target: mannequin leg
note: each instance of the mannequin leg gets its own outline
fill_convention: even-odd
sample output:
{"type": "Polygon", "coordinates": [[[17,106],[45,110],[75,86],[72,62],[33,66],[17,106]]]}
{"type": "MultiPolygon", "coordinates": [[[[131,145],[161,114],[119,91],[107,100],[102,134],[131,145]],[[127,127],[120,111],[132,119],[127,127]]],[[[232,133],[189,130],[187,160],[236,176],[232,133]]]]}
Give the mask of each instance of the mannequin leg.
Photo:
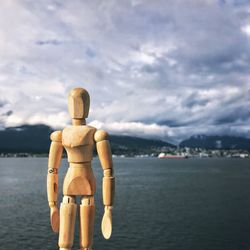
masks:
{"type": "Polygon", "coordinates": [[[75,198],[72,196],[64,196],[63,200],[60,207],[60,221],[59,236],[59,240],[58,244],[60,248],[60,250],[69,250],[72,248],[73,244],[75,225],[75,220],[76,216],[77,206],[75,203],[75,198]]]}
{"type": "Polygon", "coordinates": [[[94,197],[92,196],[86,196],[81,199],[80,212],[80,250],[91,250],[92,248],[93,242],[94,222],[95,212],[94,197]]]}

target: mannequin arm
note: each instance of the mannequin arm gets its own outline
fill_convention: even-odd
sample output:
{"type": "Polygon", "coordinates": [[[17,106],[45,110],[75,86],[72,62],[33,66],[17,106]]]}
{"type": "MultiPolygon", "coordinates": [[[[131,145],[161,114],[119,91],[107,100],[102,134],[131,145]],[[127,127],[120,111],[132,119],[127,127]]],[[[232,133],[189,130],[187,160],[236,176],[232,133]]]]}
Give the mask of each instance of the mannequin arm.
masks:
{"type": "Polygon", "coordinates": [[[60,131],[56,131],[52,133],[50,137],[52,142],[51,143],[50,147],[48,164],[47,185],[47,190],[48,202],[50,209],[50,218],[52,229],[55,233],[59,231],[59,212],[57,207],[58,187],[58,169],[60,166],[63,148],[62,143],[62,132],[60,131]]]}
{"type": "Polygon", "coordinates": [[[105,209],[102,224],[102,228],[103,236],[107,239],[109,239],[111,235],[112,231],[112,208],[114,200],[115,188],[115,178],[113,175],[113,167],[112,156],[110,146],[110,144],[108,140],[108,134],[104,131],[100,130],[95,133],[94,139],[95,137],[97,151],[101,164],[103,171],[103,203],[105,207],[105,209]]]}

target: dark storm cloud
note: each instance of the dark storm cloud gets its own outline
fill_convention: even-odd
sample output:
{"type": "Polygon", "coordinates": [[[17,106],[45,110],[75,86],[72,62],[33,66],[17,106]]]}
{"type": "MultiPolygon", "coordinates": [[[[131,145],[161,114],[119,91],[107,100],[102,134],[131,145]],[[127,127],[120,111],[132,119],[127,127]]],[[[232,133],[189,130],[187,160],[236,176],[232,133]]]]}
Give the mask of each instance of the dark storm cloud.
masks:
{"type": "Polygon", "coordinates": [[[221,117],[217,118],[215,121],[215,123],[219,125],[224,124],[230,124],[240,122],[249,122],[250,120],[250,110],[245,106],[241,106],[243,107],[238,107],[233,109],[233,110],[228,111],[221,115],[221,117]]]}
{"type": "Polygon", "coordinates": [[[208,105],[209,99],[207,98],[201,97],[194,93],[193,93],[189,96],[184,100],[183,99],[182,105],[187,107],[190,108],[194,107],[195,106],[206,106],[207,103],[208,105]]]}
{"type": "Polygon", "coordinates": [[[14,111],[10,110],[8,111],[3,115],[8,116],[9,116],[13,114],[13,112],[14,111]]]}
{"type": "Polygon", "coordinates": [[[45,45],[58,45],[62,44],[62,42],[55,39],[53,40],[40,40],[36,41],[37,46],[38,45],[42,45],[40,46],[45,45]]]}
{"type": "Polygon", "coordinates": [[[4,107],[7,103],[5,100],[0,100],[0,108],[4,107]]]}

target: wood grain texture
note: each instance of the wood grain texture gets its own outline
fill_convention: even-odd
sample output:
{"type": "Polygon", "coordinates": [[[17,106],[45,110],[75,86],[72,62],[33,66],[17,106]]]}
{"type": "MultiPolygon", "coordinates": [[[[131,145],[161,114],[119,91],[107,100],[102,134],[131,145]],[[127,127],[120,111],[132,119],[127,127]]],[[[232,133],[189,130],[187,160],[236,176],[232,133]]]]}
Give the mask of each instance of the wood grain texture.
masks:
{"type": "Polygon", "coordinates": [[[88,162],[92,161],[93,157],[93,145],[83,145],[81,146],[75,147],[73,148],[69,147],[65,147],[68,157],[68,162],[73,163],[77,163],[88,162]]]}
{"type": "Polygon", "coordinates": [[[107,132],[103,130],[97,130],[94,136],[94,140],[97,142],[103,141],[104,140],[108,140],[108,136],[109,137],[107,132]]]}
{"type": "Polygon", "coordinates": [[[96,145],[97,150],[101,165],[103,169],[104,170],[108,169],[113,168],[112,154],[111,153],[110,144],[108,140],[102,140],[104,141],[97,142],[96,145]]]}
{"type": "Polygon", "coordinates": [[[58,206],[52,206],[50,210],[50,219],[51,225],[53,232],[58,233],[59,231],[60,220],[59,217],[59,211],[57,207],[58,206]]]}
{"type": "Polygon", "coordinates": [[[58,142],[52,141],[50,147],[49,155],[48,166],[50,168],[59,168],[61,161],[62,154],[63,150],[63,147],[61,142],[58,142]]]}
{"type": "Polygon", "coordinates": [[[93,242],[94,223],[95,211],[94,198],[92,197],[83,197],[82,202],[82,204],[80,206],[80,249],[91,249],[93,242]]]}
{"type": "Polygon", "coordinates": [[[60,248],[61,249],[65,248],[66,249],[71,249],[73,245],[74,234],[75,228],[75,221],[77,209],[77,205],[75,203],[75,199],[72,197],[68,196],[64,196],[63,201],[61,204],[60,209],[60,220],[59,239],[58,244],[60,248]]]}
{"type": "Polygon", "coordinates": [[[88,92],[82,88],[75,88],[69,93],[68,98],[69,112],[72,119],[72,126],[68,126],[61,131],[56,131],[51,134],[51,143],[48,164],[47,187],[48,198],[51,214],[51,225],[54,232],[59,232],[59,239],[58,244],[61,250],[70,250],[73,245],[77,207],[75,203],[75,196],[82,196],[79,214],[80,216],[80,250],[91,250],[93,243],[94,222],[95,212],[94,198],[93,196],[96,190],[96,181],[91,166],[91,162],[93,158],[93,151],[95,143],[103,171],[103,203],[105,207],[102,225],[102,232],[106,240],[110,238],[112,231],[112,206],[114,202],[115,186],[115,179],[113,176],[113,164],[111,150],[107,132],[103,130],[96,130],[96,128],[86,125],[86,118],[88,117],[90,101],[88,92]],[[63,189],[64,198],[60,206],[60,218],[57,206],[58,186],[58,168],[60,167],[63,148],[66,149],[69,166],[67,173],[64,180],[63,189]]]}
{"type": "Polygon", "coordinates": [[[55,174],[48,173],[47,178],[47,192],[48,202],[57,202],[58,192],[58,176],[59,175],[55,174]]]}
{"type": "Polygon", "coordinates": [[[62,141],[62,131],[55,131],[51,133],[50,137],[51,141],[60,142],[62,141]]]}
{"type": "Polygon", "coordinates": [[[90,126],[83,125],[81,126],[72,126],[68,127],[63,130],[62,141],[62,143],[65,148],[67,152],[69,162],[89,162],[91,161],[93,157],[94,135],[96,129],[90,126]]]}
{"type": "Polygon", "coordinates": [[[78,164],[74,163],[70,163],[70,167],[68,169],[66,176],[64,180],[63,191],[64,195],[92,195],[95,193],[96,189],[96,180],[90,163],[80,163],[78,164]]]}
{"type": "Polygon", "coordinates": [[[114,171],[112,167],[111,169],[109,169],[103,170],[103,176],[106,177],[112,177],[114,173],[114,171]]]}
{"type": "Polygon", "coordinates": [[[75,88],[69,93],[68,98],[68,102],[69,112],[71,116],[71,118],[79,119],[88,117],[90,102],[90,98],[88,93],[85,89],[81,88],[75,88]]]}
{"type": "Polygon", "coordinates": [[[62,132],[60,131],[56,131],[51,134],[51,137],[52,141],[50,147],[48,164],[47,185],[47,191],[48,201],[50,205],[50,207],[53,206],[50,202],[54,202],[56,205],[58,194],[58,174],[57,176],[58,168],[60,167],[63,148],[61,141],[62,141],[62,132]]]}
{"type": "Polygon", "coordinates": [[[94,134],[96,130],[94,127],[86,125],[81,125],[83,126],[70,126],[63,129],[62,136],[62,142],[63,146],[70,147],[76,147],[82,145],[93,145],[94,143],[94,134]]]}
{"type": "Polygon", "coordinates": [[[109,239],[111,237],[112,231],[112,207],[105,207],[104,214],[102,220],[101,228],[103,236],[105,239],[109,239]]]}
{"type": "Polygon", "coordinates": [[[106,206],[112,206],[114,201],[115,187],[115,177],[103,177],[103,189],[102,187],[103,193],[103,204],[106,206]]]}
{"type": "Polygon", "coordinates": [[[73,118],[72,121],[72,125],[75,126],[86,125],[86,120],[84,119],[79,119],[73,118]]]}

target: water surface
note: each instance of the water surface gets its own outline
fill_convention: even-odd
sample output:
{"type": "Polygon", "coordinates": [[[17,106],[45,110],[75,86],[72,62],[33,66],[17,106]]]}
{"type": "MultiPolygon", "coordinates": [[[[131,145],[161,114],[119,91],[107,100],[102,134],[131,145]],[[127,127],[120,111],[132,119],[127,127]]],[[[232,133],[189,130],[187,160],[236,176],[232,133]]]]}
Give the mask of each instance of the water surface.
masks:
{"type": "MultiPolygon", "coordinates": [[[[103,210],[101,194],[101,183],[102,171],[98,160],[94,159],[93,166],[97,179],[98,189],[95,197],[97,210],[95,225],[94,250],[123,250],[127,249],[148,250],[246,250],[250,250],[250,159],[198,159],[178,160],[156,159],[115,158],[116,195],[113,219],[114,229],[112,237],[108,242],[102,238],[100,227],[103,210]]],[[[21,249],[52,250],[57,249],[57,235],[51,231],[49,223],[49,210],[47,205],[46,188],[47,158],[1,158],[0,166],[0,249],[6,250],[21,249]]],[[[60,171],[60,189],[67,169],[67,163],[64,159],[60,171]]],[[[76,233],[74,249],[78,249],[78,231],[76,233]]],[[[59,197],[60,201],[62,197],[60,193],[59,197]]]]}

